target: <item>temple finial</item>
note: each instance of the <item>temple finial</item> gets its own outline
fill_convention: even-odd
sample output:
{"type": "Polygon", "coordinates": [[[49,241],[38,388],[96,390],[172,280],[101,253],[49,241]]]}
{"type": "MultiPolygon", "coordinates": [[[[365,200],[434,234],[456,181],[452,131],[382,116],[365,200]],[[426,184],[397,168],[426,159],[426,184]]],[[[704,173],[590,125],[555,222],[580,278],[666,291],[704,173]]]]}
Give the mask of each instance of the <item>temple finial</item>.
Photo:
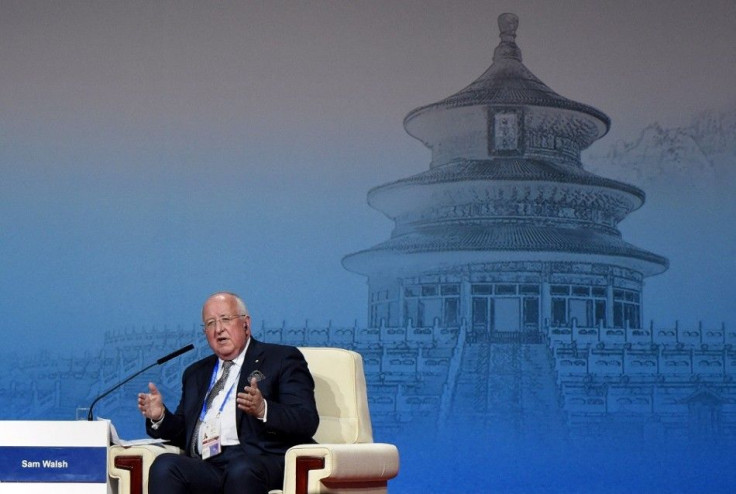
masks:
{"type": "Polygon", "coordinates": [[[503,13],[498,18],[498,24],[502,41],[509,41],[514,42],[516,35],[516,30],[518,29],[519,21],[518,16],[512,13],[503,13]]]}
{"type": "Polygon", "coordinates": [[[516,33],[519,24],[519,20],[518,16],[512,13],[503,13],[498,18],[498,23],[501,41],[494,51],[493,61],[496,62],[502,59],[514,59],[521,62],[522,58],[521,51],[515,43],[516,33]]]}

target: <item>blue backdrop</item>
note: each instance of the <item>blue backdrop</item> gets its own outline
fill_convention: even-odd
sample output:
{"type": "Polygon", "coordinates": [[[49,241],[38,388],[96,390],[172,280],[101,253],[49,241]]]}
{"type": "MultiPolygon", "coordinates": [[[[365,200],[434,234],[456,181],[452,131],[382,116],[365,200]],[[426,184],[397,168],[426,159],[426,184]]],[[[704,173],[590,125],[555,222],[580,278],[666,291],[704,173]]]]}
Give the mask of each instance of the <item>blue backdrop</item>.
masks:
{"type": "MultiPolygon", "coordinates": [[[[612,119],[611,131],[582,155],[586,169],[642,188],[648,202],[619,225],[625,240],[670,259],[670,269],[644,281],[643,326],[699,338],[721,331],[722,378],[718,396],[696,395],[696,400],[719,403],[716,435],[663,437],[656,426],[651,438],[620,429],[569,435],[563,427],[523,423],[514,429],[466,416],[434,418],[446,403],[405,404],[410,413],[386,412],[377,397],[373,403],[376,440],[398,443],[403,461],[399,477],[389,485],[396,492],[480,491],[539,492],[730,492],[736,480],[729,463],[734,440],[733,355],[727,335],[736,329],[736,235],[732,226],[736,211],[736,129],[734,1],[709,1],[696,6],[684,1],[594,3],[529,1],[219,2],[57,2],[0,0],[0,306],[5,344],[0,349],[0,419],[69,419],[109,384],[192,340],[202,356],[207,344],[198,331],[201,302],[215,290],[233,290],[245,297],[261,339],[361,347],[359,332],[369,329],[366,279],[343,268],[341,258],[388,239],[394,223],[365,203],[370,189],[429,169],[429,150],[404,132],[402,121],[411,109],[441,100],[468,85],[488,67],[498,39],[497,15],[510,10],[521,17],[517,40],[526,66],[556,92],[604,111],[612,119]],[[432,410],[432,420],[421,420],[423,406],[432,410]]],[[[113,419],[124,438],[142,435],[134,397],[149,378],[169,382],[167,401],[176,402],[176,378],[195,355],[168,363],[99,405],[98,414],[113,419]]],[[[498,398],[524,409],[523,395],[502,389],[498,398]]],[[[381,396],[379,362],[370,392],[381,396]]]]}

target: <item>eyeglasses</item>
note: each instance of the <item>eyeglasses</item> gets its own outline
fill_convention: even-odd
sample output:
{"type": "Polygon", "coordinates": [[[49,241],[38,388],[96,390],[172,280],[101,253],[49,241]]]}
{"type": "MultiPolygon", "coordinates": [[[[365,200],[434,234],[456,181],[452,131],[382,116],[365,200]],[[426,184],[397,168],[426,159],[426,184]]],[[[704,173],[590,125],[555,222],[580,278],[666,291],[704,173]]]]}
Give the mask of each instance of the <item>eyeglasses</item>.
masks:
{"type": "Polygon", "coordinates": [[[232,322],[240,318],[245,316],[245,314],[236,315],[224,316],[216,319],[212,319],[205,321],[202,327],[204,331],[213,331],[216,329],[218,321],[223,327],[228,327],[232,322]]]}

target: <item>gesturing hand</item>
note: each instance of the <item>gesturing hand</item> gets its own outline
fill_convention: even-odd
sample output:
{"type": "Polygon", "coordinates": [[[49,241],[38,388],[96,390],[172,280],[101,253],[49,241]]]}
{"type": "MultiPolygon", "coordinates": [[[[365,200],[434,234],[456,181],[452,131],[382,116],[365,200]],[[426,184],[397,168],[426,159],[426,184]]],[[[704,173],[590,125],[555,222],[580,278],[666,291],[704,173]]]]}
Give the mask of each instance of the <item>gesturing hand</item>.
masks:
{"type": "Polygon", "coordinates": [[[250,380],[250,385],[245,387],[243,392],[237,393],[237,407],[248,414],[256,417],[262,420],[265,410],[265,401],[261,392],[258,387],[258,382],[255,377],[250,380]]]}
{"type": "Polygon", "coordinates": [[[148,383],[149,393],[138,393],[138,407],[143,416],[155,422],[161,419],[164,413],[164,408],[162,396],[154,383],[150,382],[148,383]]]}

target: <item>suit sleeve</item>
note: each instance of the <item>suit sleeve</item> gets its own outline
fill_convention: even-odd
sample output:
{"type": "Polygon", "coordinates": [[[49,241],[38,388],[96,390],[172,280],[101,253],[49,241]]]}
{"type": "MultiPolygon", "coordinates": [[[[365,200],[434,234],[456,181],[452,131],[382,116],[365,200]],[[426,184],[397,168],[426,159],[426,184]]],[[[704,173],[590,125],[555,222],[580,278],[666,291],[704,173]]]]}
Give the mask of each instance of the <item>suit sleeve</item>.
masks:
{"type": "Polygon", "coordinates": [[[307,365],[306,361],[300,351],[293,347],[287,347],[278,375],[278,389],[274,396],[264,396],[268,401],[268,416],[265,425],[266,429],[283,434],[304,438],[305,441],[310,441],[317,429],[319,421],[314,394],[314,382],[307,365]]]}

